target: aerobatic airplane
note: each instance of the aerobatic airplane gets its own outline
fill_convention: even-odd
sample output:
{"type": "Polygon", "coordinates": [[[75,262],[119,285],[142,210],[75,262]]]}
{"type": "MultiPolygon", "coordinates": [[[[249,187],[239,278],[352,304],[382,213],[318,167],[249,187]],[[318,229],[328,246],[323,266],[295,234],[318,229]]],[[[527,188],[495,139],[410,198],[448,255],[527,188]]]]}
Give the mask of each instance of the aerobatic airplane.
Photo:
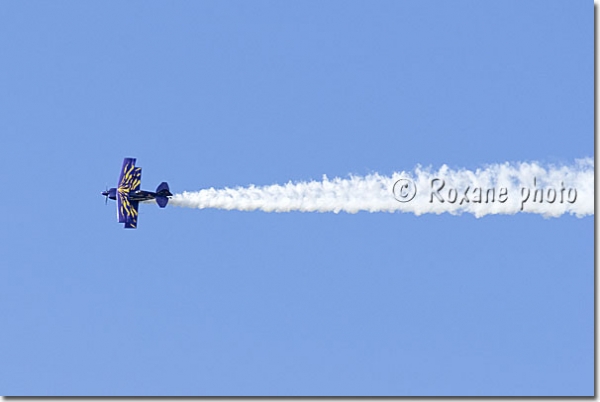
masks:
{"type": "Polygon", "coordinates": [[[125,228],[137,228],[138,207],[140,201],[156,200],[160,208],[165,208],[171,195],[167,182],[163,182],[157,187],[156,192],[153,192],[140,190],[142,167],[135,167],[136,158],[125,158],[122,167],[117,188],[111,188],[101,193],[106,197],[106,203],[109,198],[117,201],[117,212],[118,222],[123,223],[125,228]]]}

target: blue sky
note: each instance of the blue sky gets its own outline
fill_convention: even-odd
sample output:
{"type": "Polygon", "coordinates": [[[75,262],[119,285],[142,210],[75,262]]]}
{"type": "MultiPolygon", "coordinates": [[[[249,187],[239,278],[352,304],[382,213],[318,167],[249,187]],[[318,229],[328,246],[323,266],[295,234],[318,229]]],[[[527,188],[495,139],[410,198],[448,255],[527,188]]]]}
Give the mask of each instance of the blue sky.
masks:
{"type": "Polygon", "coordinates": [[[116,184],[123,157],[133,156],[143,168],[142,187],[150,190],[166,179],[174,192],[212,187],[258,185],[378,172],[385,175],[423,165],[473,168],[506,161],[569,162],[593,155],[593,3],[589,1],[409,1],[16,2],[0,2],[0,178],[4,190],[0,237],[0,395],[593,395],[593,344],[593,217],[489,216],[479,219],[469,215],[266,213],[142,206],[138,230],[123,230],[117,222],[114,203],[105,206],[100,191],[116,184]]]}

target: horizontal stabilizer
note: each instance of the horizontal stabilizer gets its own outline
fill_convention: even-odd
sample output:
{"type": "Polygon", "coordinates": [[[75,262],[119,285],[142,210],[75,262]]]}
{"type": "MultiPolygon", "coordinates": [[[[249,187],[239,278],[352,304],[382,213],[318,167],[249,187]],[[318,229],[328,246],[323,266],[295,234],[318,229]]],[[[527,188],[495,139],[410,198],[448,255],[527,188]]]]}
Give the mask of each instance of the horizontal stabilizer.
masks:
{"type": "Polygon", "coordinates": [[[155,199],[160,208],[165,208],[168,203],[168,198],[165,196],[157,196],[155,199]]]}
{"type": "Polygon", "coordinates": [[[157,187],[156,192],[157,194],[165,196],[171,196],[170,190],[167,182],[163,182],[157,187]]]}

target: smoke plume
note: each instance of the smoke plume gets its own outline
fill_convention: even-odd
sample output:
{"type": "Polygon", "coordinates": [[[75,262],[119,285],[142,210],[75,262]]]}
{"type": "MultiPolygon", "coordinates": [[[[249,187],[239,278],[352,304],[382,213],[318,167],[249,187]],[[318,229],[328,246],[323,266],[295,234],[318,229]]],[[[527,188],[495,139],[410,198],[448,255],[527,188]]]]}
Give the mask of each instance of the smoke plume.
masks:
{"type": "Polygon", "coordinates": [[[493,214],[535,213],[548,217],[557,217],[566,213],[581,217],[594,214],[594,164],[591,158],[577,160],[574,164],[557,166],[534,163],[512,163],[492,164],[478,170],[452,169],[445,165],[436,170],[419,166],[412,171],[397,172],[388,176],[377,174],[330,179],[325,176],[319,181],[302,181],[279,184],[216,189],[212,188],[174,194],[169,205],[199,209],[212,208],[228,210],[278,212],[338,212],[356,213],[360,211],[377,212],[410,212],[416,215],[449,213],[455,215],[470,213],[478,217],[493,214]]]}

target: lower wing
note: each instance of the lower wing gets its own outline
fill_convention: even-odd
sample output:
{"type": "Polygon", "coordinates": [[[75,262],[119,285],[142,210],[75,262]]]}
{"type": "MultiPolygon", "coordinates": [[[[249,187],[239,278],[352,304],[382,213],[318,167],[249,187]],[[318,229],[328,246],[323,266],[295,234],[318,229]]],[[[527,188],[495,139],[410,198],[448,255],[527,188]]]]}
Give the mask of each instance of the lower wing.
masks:
{"type": "Polygon", "coordinates": [[[121,223],[125,223],[125,228],[136,228],[137,226],[138,213],[139,201],[130,201],[127,196],[117,192],[117,205],[118,221],[121,223]]]}

